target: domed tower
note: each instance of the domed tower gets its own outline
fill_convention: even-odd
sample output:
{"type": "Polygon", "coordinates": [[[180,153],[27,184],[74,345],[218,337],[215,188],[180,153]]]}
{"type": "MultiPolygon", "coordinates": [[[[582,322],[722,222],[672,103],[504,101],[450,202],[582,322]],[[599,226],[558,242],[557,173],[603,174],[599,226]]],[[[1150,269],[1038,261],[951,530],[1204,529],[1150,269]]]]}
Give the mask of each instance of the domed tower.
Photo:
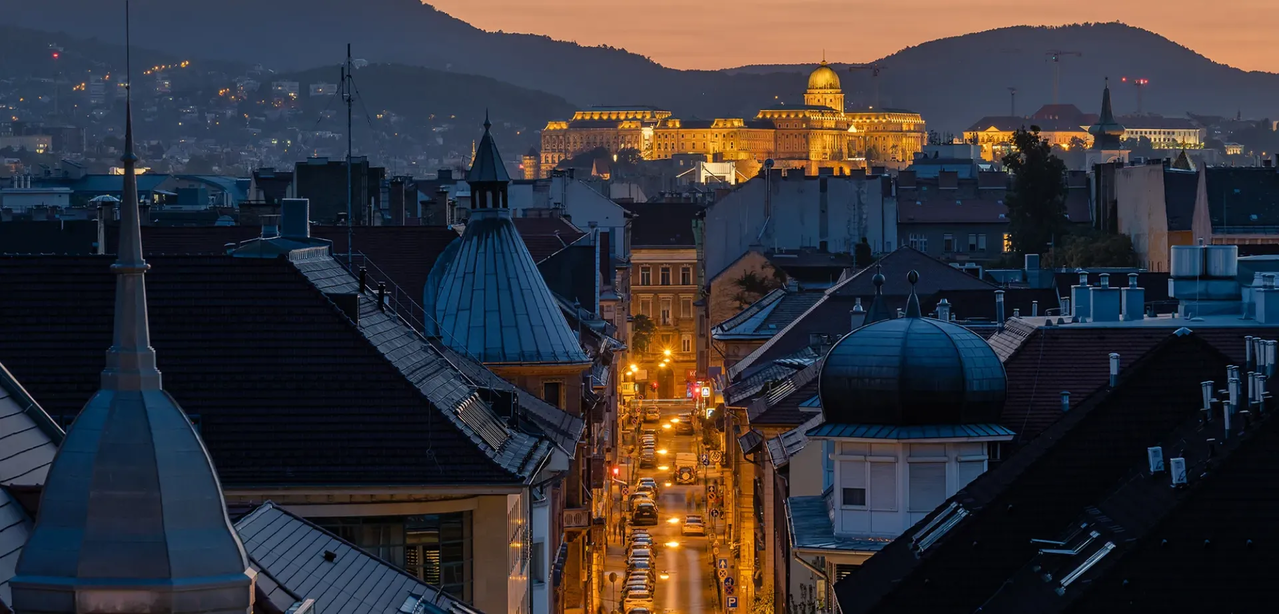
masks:
{"type": "MultiPolygon", "coordinates": [[[[835,461],[828,504],[834,518],[835,534],[894,539],[986,470],[991,451],[1014,434],[998,424],[1006,393],[1006,372],[994,351],[981,337],[954,323],[922,317],[918,297],[912,289],[903,318],[868,315],[866,324],[844,336],[825,356],[819,378],[819,396],[825,423],[809,432],[809,437],[820,441],[835,461]]],[[[877,295],[870,313],[883,315],[882,275],[876,275],[877,295]]],[[[908,278],[913,286],[918,280],[918,273],[911,271],[908,278]]]]}
{"type": "Polygon", "coordinates": [[[202,441],[176,400],[163,389],[154,351],[150,343],[144,278],[149,266],[143,258],[130,102],[127,98],[118,256],[110,268],[116,276],[113,342],[107,353],[100,386],[70,427],[47,473],[36,524],[18,561],[11,584],[13,611],[23,614],[104,612],[166,614],[245,614],[252,609],[255,573],[249,568],[241,542],[229,522],[218,477],[202,441]]]}
{"type": "Polygon", "coordinates": [[[807,89],[804,96],[805,104],[809,106],[825,106],[844,113],[844,96],[842,92],[840,80],[836,72],[828,66],[824,59],[819,66],[809,76],[807,89]]]}

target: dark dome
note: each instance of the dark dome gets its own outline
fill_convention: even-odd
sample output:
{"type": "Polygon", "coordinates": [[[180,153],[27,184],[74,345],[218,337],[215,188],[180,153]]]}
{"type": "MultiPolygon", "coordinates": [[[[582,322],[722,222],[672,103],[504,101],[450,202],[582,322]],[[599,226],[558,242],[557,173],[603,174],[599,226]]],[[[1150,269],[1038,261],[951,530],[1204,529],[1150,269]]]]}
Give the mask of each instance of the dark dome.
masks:
{"type": "Polygon", "coordinates": [[[931,318],[906,317],[879,321],[864,326],[845,336],[827,354],[820,376],[819,391],[826,423],[842,424],[931,425],[997,422],[1003,407],[1006,391],[1006,375],[1002,364],[992,349],[983,339],[963,327],[931,318]]]}

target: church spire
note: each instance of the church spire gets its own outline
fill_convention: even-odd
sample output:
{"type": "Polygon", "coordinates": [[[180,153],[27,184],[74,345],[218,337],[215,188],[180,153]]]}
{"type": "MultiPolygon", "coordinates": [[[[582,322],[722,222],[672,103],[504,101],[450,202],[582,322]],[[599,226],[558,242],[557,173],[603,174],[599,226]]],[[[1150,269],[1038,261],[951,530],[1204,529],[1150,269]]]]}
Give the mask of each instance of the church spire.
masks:
{"type": "Polygon", "coordinates": [[[122,196],[119,206],[120,218],[120,234],[117,259],[111,268],[116,277],[116,295],[113,342],[107,353],[106,367],[102,373],[102,388],[110,390],[158,390],[161,386],[160,374],[155,365],[155,354],[150,344],[144,275],[149,268],[142,254],[136,169],[137,157],[135,153],[131,111],[131,70],[126,59],[126,121],[122,161],[124,170],[122,196]]]}
{"type": "Polygon", "coordinates": [[[1089,128],[1089,133],[1094,136],[1093,150],[1112,150],[1120,148],[1120,140],[1125,132],[1125,128],[1115,120],[1113,113],[1108,78],[1106,78],[1103,93],[1101,111],[1097,122],[1089,128]]]}

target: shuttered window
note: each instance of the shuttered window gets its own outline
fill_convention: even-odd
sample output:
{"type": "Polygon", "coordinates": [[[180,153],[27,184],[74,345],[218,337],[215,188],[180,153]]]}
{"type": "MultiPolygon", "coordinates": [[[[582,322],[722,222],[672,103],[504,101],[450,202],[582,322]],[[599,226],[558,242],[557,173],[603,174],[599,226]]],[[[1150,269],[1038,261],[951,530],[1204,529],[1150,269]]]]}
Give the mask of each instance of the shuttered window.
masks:
{"type": "Polygon", "coordinates": [[[871,510],[880,511],[897,511],[897,462],[870,462],[869,467],[870,497],[869,506],[871,510]]]}
{"type": "Polygon", "coordinates": [[[944,502],[946,493],[946,463],[909,463],[909,491],[908,512],[930,512],[944,502]]]}

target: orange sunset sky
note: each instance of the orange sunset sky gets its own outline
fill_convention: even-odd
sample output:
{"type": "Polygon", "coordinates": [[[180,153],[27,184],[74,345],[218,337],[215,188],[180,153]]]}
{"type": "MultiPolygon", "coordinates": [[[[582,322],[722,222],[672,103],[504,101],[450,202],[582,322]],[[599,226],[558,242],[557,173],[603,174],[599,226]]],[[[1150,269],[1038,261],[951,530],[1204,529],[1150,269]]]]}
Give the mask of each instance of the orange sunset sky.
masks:
{"type": "Polygon", "coordinates": [[[865,63],[911,45],[939,38],[1010,25],[1056,25],[1081,22],[1119,21],[1159,33],[1216,61],[1247,70],[1279,72],[1279,0],[790,0],[431,0],[430,4],[481,29],[541,34],[586,45],[607,44],[645,55],[669,67],[712,69],[760,63],[810,63],[819,59],[824,47],[829,61],[865,63]]]}

